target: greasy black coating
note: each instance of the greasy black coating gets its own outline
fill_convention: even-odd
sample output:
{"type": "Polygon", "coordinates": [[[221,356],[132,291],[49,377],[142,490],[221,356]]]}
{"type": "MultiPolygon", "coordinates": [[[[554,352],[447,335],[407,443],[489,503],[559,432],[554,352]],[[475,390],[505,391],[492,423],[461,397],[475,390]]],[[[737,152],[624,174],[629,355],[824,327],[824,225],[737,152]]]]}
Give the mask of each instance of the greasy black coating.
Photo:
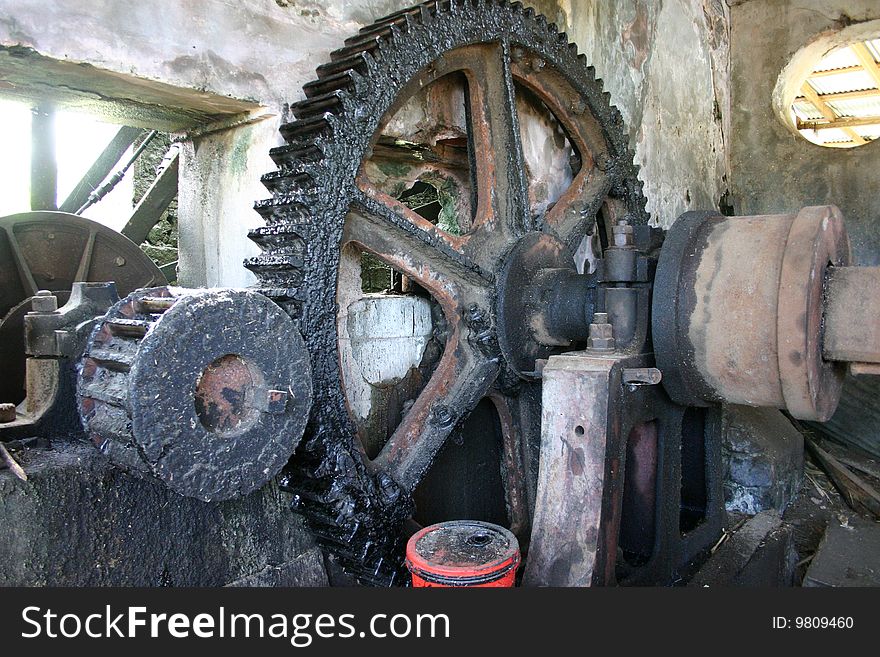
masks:
{"type": "Polygon", "coordinates": [[[160,479],[178,493],[208,502],[241,497],[259,488],[282,469],[301,438],[311,400],[311,378],[305,346],[289,317],[267,298],[253,291],[224,289],[196,290],[163,287],[138,290],[115,305],[97,324],[80,363],[79,406],[83,424],[94,443],[118,466],[160,479]],[[250,364],[256,385],[249,390],[246,418],[231,431],[212,431],[204,426],[195,399],[199,377],[214,360],[231,354],[250,364]],[[169,297],[175,301],[165,312],[145,313],[138,298],[169,297]],[[112,333],[113,321],[144,322],[146,335],[112,333]],[[269,390],[287,392],[286,404],[272,406],[268,404],[269,390]]]}
{"type": "MultiPolygon", "coordinates": [[[[608,148],[601,165],[611,180],[611,194],[624,201],[631,224],[647,224],[644,198],[620,113],[611,104],[594,72],[564,35],[530,8],[503,0],[433,0],[378,21],[361,32],[377,34],[378,39],[352,39],[347,49],[334,55],[332,65],[318,69],[318,79],[303,86],[308,99],[296,105],[297,120],[281,128],[287,144],[270,153],[280,169],[263,177],[274,196],[255,205],[267,224],[249,234],[264,251],[244,264],[258,276],[260,290],[281,305],[297,321],[310,353],[314,382],[314,403],[304,439],[286,471],[285,481],[295,495],[295,509],[306,516],[314,533],[361,582],[385,585],[403,581],[402,525],[412,512],[412,500],[389,475],[366,462],[346,406],[337,350],[336,289],[342,231],[348,208],[358,196],[355,177],[378,132],[382,118],[394,104],[402,87],[444,53],[465,45],[503,41],[536,52],[580,93],[586,106],[602,127],[608,148]]],[[[591,221],[603,199],[590,199],[584,222],[591,221]]]]}
{"type": "Polygon", "coordinates": [[[725,219],[714,211],[690,211],[680,216],[667,233],[659,258],[654,282],[651,321],[652,336],[657,367],[663,372],[662,384],[672,399],[683,406],[708,406],[721,400],[720,395],[704,380],[695,367],[695,350],[687,331],[696,303],[694,280],[700,260],[692,254],[702,254],[715,220],[725,219]]]}

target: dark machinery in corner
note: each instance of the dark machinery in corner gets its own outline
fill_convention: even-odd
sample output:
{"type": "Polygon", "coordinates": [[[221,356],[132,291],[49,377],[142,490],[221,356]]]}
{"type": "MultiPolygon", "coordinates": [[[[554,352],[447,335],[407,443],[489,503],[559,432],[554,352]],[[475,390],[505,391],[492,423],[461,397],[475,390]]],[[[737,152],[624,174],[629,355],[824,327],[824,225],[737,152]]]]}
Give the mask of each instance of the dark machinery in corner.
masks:
{"type": "MultiPolygon", "coordinates": [[[[420,502],[440,490],[467,489],[473,478],[435,489],[438,464],[469,441],[489,441],[493,423],[500,431],[497,459],[476,463],[476,478],[500,469],[501,506],[525,553],[525,585],[667,584],[676,580],[720,536],[724,515],[720,476],[721,402],[785,408],[795,417],[824,421],[835,407],[847,361],[854,371],[874,372],[880,359],[877,305],[860,291],[880,283],[878,270],[851,268],[842,218],[834,207],[806,208],[796,215],[727,218],[713,213],[687,213],[665,234],[651,226],[622,120],[590,67],[557,28],[519,3],[484,0],[432,0],[377,21],[346,42],[304,87],[306,99],[291,106],[296,120],[281,128],[286,144],[270,152],[279,168],[262,179],[273,195],[255,206],[267,223],[250,234],[264,252],[245,264],[258,276],[260,292],[153,287],[134,291],[96,319],[80,365],[79,410],[91,439],[112,461],[129,471],[161,480],[182,494],[212,501],[246,494],[277,474],[317,538],[343,567],[365,584],[401,583],[403,539],[412,531],[420,502]],[[346,269],[351,254],[367,253],[395,270],[402,288],[432,304],[438,353],[419,364],[425,380],[408,394],[387,433],[370,442],[353,417],[345,313],[362,291],[346,269]],[[543,200],[524,152],[522,99],[550,117],[570,151],[571,175],[563,192],[543,200]],[[446,125],[422,145],[396,138],[388,131],[395,113],[411,99],[451,81],[463,88],[463,130],[446,125]],[[458,183],[455,231],[409,208],[388,182],[392,172],[415,171],[458,183]],[[488,404],[495,419],[467,434],[464,428],[488,404]]],[[[444,507],[451,517],[464,507],[444,507]]]]}

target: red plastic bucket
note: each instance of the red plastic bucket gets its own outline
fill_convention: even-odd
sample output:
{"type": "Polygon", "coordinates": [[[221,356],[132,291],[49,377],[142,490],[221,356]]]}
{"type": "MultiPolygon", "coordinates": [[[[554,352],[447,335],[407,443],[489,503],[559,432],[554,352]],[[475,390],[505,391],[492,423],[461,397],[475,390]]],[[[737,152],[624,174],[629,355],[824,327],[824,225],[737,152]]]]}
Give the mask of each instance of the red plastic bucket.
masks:
{"type": "Polygon", "coordinates": [[[412,575],[413,587],[513,587],[517,568],[520,562],[520,553],[516,537],[507,529],[490,523],[464,520],[439,523],[422,529],[409,539],[406,551],[406,565],[412,575]]]}

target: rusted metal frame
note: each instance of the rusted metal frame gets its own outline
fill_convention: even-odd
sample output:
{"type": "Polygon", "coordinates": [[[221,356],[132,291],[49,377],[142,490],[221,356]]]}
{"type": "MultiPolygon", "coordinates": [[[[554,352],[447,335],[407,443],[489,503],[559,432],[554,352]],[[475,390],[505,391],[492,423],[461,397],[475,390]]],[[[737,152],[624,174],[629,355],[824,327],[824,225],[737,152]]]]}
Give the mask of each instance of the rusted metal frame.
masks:
{"type": "Polygon", "coordinates": [[[528,494],[528,481],[522,449],[527,443],[526,434],[528,430],[522,417],[521,398],[506,396],[495,389],[486,396],[493,403],[500,422],[503,440],[502,477],[504,485],[511,531],[516,535],[520,543],[521,550],[525,553],[528,545],[530,525],[530,516],[528,494]],[[516,408],[519,412],[514,414],[512,407],[516,408]]]}
{"type": "MultiPolygon", "coordinates": [[[[652,361],[650,355],[596,357],[582,352],[552,357],[544,370],[541,464],[531,543],[524,581],[525,585],[574,586],[671,583],[683,566],[717,539],[724,517],[720,475],[720,443],[709,438],[719,435],[717,412],[708,410],[700,438],[705,450],[705,517],[701,523],[683,534],[680,524],[684,408],[673,404],[659,386],[623,384],[622,375],[626,368],[643,367],[652,361]],[[624,512],[636,513],[635,524],[653,517],[653,537],[649,547],[651,552],[644,563],[617,567],[624,512]],[[642,462],[627,463],[629,440],[638,439],[651,422],[656,430],[654,452],[642,462]],[[633,473],[637,482],[652,484],[654,489],[641,491],[636,508],[623,509],[627,467],[646,468],[633,473]]],[[[637,530],[627,521],[631,535],[637,530]]]]}
{"type": "MultiPolygon", "coordinates": [[[[401,88],[395,100],[385,113],[381,122],[371,139],[371,144],[367,152],[367,158],[374,157],[384,158],[388,148],[382,146],[381,140],[388,122],[392,120],[398,110],[416,93],[443,77],[453,73],[463,73],[470,87],[473,83],[474,77],[469,68],[475,60],[469,54],[469,46],[445,53],[442,60],[436,60],[422,70],[401,88]]],[[[369,181],[362,164],[356,179],[357,188],[363,193],[379,200],[392,207],[414,224],[429,233],[436,234],[458,252],[464,254],[466,246],[471,237],[472,233],[457,236],[438,229],[426,219],[411,211],[398,201],[380,191],[369,181]]],[[[476,214],[480,216],[479,206],[476,214]]]]}
{"type": "MultiPolygon", "coordinates": [[[[434,373],[399,426],[373,462],[374,466],[387,472],[405,489],[412,491],[424,475],[433,459],[457,423],[479,402],[496,378],[499,368],[498,361],[490,359],[471,346],[467,339],[469,330],[462,319],[467,302],[482,301],[485,293],[477,278],[469,280],[433,269],[432,263],[446,261],[442,258],[422,257],[415,261],[408,252],[401,252],[400,243],[391,236],[384,221],[377,224],[365,220],[366,208],[356,206],[346,222],[342,243],[353,243],[370,252],[426,289],[440,305],[451,329],[440,361],[434,373]]],[[[426,249],[421,249],[419,255],[424,257],[426,249]]]]}
{"type": "Polygon", "coordinates": [[[472,65],[464,71],[468,81],[468,110],[472,157],[474,170],[472,174],[476,191],[476,204],[474,226],[467,249],[475,259],[494,264],[518,238],[530,229],[531,220],[524,161],[515,103],[515,94],[509,68],[510,59],[508,44],[494,43],[467,48],[472,65]]]}
{"type": "Polygon", "coordinates": [[[582,169],[573,180],[569,187],[545,216],[543,224],[544,231],[553,234],[571,249],[576,248],[581,239],[588,231],[610,193],[613,181],[604,173],[595,169],[588,172],[582,169]]]}
{"type": "Polygon", "coordinates": [[[525,166],[511,65],[510,43],[505,41],[471,47],[472,66],[466,73],[469,85],[469,98],[478,205],[475,226],[479,235],[477,248],[487,250],[497,257],[503,254],[508,244],[535,228],[531,215],[525,166]]]}
{"type": "Polygon", "coordinates": [[[378,257],[400,251],[400,244],[406,244],[412,253],[424,259],[451,279],[472,285],[483,286],[491,284],[495,276],[481,268],[456,248],[454,237],[439,229],[399,201],[380,191],[360,177],[358,183],[359,188],[352,200],[353,213],[346,222],[368,221],[372,227],[372,232],[359,230],[367,249],[372,251],[370,240],[381,240],[383,251],[375,252],[378,257]],[[399,240],[397,247],[392,238],[399,240]]]}
{"type": "Polygon", "coordinates": [[[391,475],[396,482],[407,491],[413,491],[429,468],[435,457],[457,424],[462,421],[486,394],[498,375],[499,365],[497,361],[487,358],[471,346],[460,330],[455,330],[447,339],[443,355],[433,375],[382,450],[372,464],[391,475]]]}
{"type": "Polygon", "coordinates": [[[712,478],[713,491],[707,491],[707,521],[684,537],[679,530],[683,408],[674,406],[657,386],[624,384],[623,373],[626,369],[646,366],[652,361],[650,355],[600,357],[581,352],[552,357],[544,370],[541,469],[526,581],[528,585],[593,586],[670,583],[681,565],[714,539],[720,527],[720,479],[712,478]],[[644,561],[634,565],[618,559],[620,554],[635,538],[643,542],[644,561]]]}
{"type": "Polygon", "coordinates": [[[529,554],[522,583],[533,586],[588,586],[593,583],[600,561],[600,527],[604,521],[603,498],[607,489],[606,476],[610,375],[616,359],[579,359],[568,356],[553,356],[543,370],[541,462],[529,554]]]}
{"type": "Polygon", "coordinates": [[[571,184],[543,218],[543,228],[552,232],[570,246],[576,234],[583,231],[585,220],[594,218],[611,189],[613,182],[601,166],[608,157],[608,147],[599,124],[586,105],[582,95],[563,77],[552,70],[541,69],[541,75],[537,75],[525,65],[526,59],[513,63],[512,71],[517,81],[526,86],[541,99],[562,127],[581,160],[580,170],[576,172],[571,184]],[[589,205],[582,207],[578,202],[588,201],[589,205]]]}

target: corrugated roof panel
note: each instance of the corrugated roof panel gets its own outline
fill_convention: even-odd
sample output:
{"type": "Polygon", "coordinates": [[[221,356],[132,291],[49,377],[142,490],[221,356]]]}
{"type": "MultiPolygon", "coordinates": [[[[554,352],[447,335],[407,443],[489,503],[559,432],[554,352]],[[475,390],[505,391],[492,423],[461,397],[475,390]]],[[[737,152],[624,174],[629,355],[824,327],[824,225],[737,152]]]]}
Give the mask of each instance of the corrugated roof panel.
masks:
{"type": "Polygon", "coordinates": [[[857,98],[842,100],[831,100],[825,102],[840,116],[853,117],[880,116],[880,96],[876,97],[871,97],[857,98]]]}
{"type": "Polygon", "coordinates": [[[822,113],[815,108],[812,103],[805,100],[796,100],[792,107],[797,117],[803,120],[818,120],[823,118],[822,113]]]}
{"type": "Polygon", "coordinates": [[[873,78],[864,70],[809,79],[809,84],[820,94],[834,93],[875,88],[873,78]]]}
{"type": "MultiPolygon", "coordinates": [[[[819,96],[856,91],[877,90],[877,84],[871,74],[864,70],[845,72],[834,72],[838,69],[860,66],[860,61],[850,47],[844,47],[827,54],[815,68],[814,72],[832,72],[815,78],[808,77],[807,82],[819,96]]],[[[856,146],[854,134],[868,141],[880,138],[880,125],[866,125],[847,129],[839,128],[831,128],[823,130],[800,130],[802,136],[813,143],[840,146],[856,146]]],[[[827,106],[826,113],[830,110],[836,117],[849,118],[880,117],[880,95],[863,95],[855,98],[831,100],[827,98],[823,99],[827,106]]],[[[793,118],[805,121],[827,119],[819,109],[802,97],[794,102],[791,108],[793,118]]],[[[880,38],[865,42],[874,59],[880,62],[880,38]]]]}
{"type": "Polygon", "coordinates": [[[851,141],[851,137],[843,130],[834,128],[835,129],[820,130],[816,131],[812,130],[800,130],[801,134],[806,138],[814,143],[833,142],[842,142],[851,141]]]}
{"type": "Polygon", "coordinates": [[[880,138],[880,126],[859,126],[852,129],[863,137],[867,139],[872,140],[880,138]]]}
{"type": "Polygon", "coordinates": [[[844,47],[833,51],[824,57],[822,59],[814,69],[816,71],[822,71],[851,66],[858,65],[859,61],[855,54],[847,47],[844,47]]]}

